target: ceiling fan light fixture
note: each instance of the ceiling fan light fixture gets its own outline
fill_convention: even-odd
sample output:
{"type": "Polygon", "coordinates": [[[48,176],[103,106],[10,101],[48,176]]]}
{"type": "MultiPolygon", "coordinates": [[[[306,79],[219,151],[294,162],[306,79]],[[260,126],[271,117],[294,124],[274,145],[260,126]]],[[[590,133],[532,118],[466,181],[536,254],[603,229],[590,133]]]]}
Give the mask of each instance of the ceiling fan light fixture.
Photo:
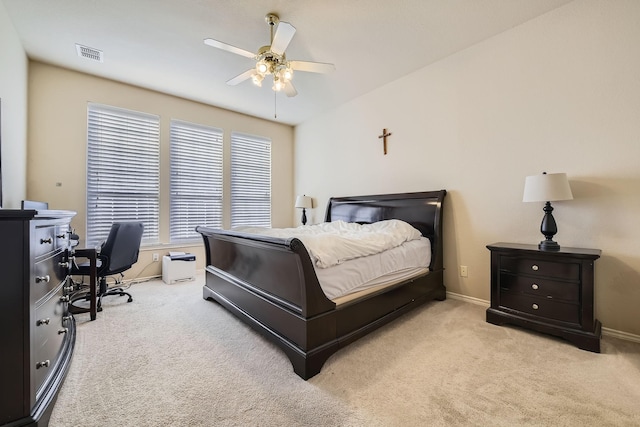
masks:
{"type": "Polygon", "coordinates": [[[252,79],[253,83],[257,86],[260,87],[262,86],[262,82],[264,78],[264,76],[258,73],[256,73],[252,75],[252,79]]]}
{"type": "Polygon", "coordinates": [[[206,45],[249,58],[255,61],[255,66],[227,81],[228,85],[234,86],[251,78],[255,86],[262,86],[263,79],[268,75],[273,75],[273,84],[272,89],[277,92],[284,91],[288,97],[294,97],[298,93],[292,82],[294,70],[303,72],[326,73],[333,71],[336,67],[332,64],[293,60],[288,62],[285,52],[296,31],[295,27],[287,22],[280,21],[276,14],[270,13],[264,17],[270,29],[270,44],[260,47],[255,54],[249,51],[209,38],[203,39],[206,45]]]}

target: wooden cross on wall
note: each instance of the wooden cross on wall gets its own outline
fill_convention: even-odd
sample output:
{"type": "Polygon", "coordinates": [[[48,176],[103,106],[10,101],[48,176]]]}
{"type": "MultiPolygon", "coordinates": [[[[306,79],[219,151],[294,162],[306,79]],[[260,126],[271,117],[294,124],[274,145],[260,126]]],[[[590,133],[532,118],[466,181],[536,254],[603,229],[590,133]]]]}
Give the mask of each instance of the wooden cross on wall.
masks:
{"type": "Polygon", "coordinates": [[[383,145],[384,155],[388,154],[387,153],[387,137],[391,135],[391,132],[387,132],[387,131],[386,127],[383,131],[382,135],[378,136],[379,140],[381,137],[383,140],[383,145]]]}

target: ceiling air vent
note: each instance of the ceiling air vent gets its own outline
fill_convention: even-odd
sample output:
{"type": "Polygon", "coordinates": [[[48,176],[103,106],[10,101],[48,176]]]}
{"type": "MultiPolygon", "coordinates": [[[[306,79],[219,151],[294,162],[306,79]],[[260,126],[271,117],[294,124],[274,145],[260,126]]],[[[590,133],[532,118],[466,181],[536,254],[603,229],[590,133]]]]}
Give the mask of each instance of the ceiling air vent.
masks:
{"type": "Polygon", "coordinates": [[[82,57],[99,62],[103,62],[103,52],[99,50],[89,47],[77,44],[76,43],[76,48],[78,56],[82,57]]]}

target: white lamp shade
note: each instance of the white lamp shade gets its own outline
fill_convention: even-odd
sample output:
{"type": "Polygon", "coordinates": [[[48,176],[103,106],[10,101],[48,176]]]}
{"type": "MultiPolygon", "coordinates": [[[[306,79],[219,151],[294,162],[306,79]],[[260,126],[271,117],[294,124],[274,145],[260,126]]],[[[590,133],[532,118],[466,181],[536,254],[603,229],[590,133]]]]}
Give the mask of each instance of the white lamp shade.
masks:
{"type": "Polygon", "coordinates": [[[572,200],[573,198],[571,190],[566,173],[560,173],[546,174],[527,176],[526,178],[523,198],[523,202],[544,202],[549,201],[572,200]]]}
{"type": "Polygon", "coordinates": [[[297,196],[295,204],[295,208],[304,208],[308,209],[312,208],[312,198],[308,196],[304,195],[300,196],[297,196]]]}

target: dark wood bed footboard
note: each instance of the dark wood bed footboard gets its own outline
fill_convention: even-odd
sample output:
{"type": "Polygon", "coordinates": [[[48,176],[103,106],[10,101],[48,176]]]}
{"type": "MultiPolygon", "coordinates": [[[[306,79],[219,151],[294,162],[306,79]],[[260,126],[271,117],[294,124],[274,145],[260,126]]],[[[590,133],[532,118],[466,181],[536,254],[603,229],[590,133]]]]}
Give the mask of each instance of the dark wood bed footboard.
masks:
{"type": "Polygon", "coordinates": [[[281,239],[202,227],[197,228],[204,240],[207,262],[206,284],[203,289],[203,298],[214,300],[280,347],[291,360],[294,370],[303,380],[318,374],[326,360],[339,349],[426,301],[446,299],[446,292],[443,281],[442,254],[442,204],[446,190],[434,192],[410,193],[391,195],[330,199],[327,218],[332,219],[332,212],[341,219],[368,222],[394,218],[407,220],[432,240],[432,259],[429,273],[375,294],[371,294],[338,306],[326,297],[320,286],[307,250],[299,239],[281,239]]]}

